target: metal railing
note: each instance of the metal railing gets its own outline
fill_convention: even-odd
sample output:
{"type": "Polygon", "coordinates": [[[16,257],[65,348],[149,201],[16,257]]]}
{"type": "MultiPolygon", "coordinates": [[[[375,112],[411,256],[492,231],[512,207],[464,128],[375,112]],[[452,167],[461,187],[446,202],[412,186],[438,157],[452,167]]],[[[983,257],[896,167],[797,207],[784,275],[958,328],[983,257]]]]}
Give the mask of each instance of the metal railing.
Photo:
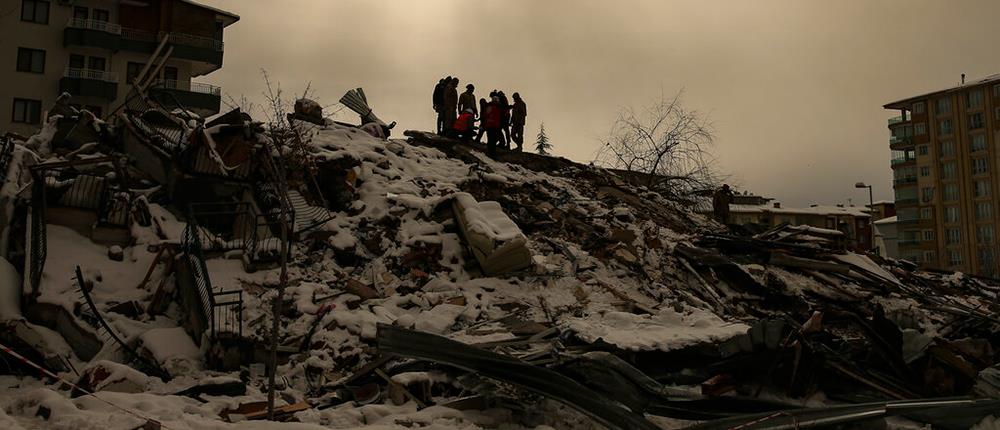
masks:
{"type": "Polygon", "coordinates": [[[901,116],[897,116],[888,119],[888,125],[892,125],[908,121],[908,119],[905,119],[901,116]]]}
{"type": "Polygon", "coordinates": [[[113,34],[122,34],[122,27],[118,24],[117,24],[102,20],[75,18],[70,18],[67,24],[67,27],[93,30],[101,31],[113,34]]]}
{"type": "Polygon", "coordinates": [[[242,338],[242,313],[243,303],[241,290],[213,290],[207,266],[205,262],[201,236],[203,232],[203,228],[199,226],[193,209],[189,208],[188,224],[184,232],[182,243],[184,253],[183,260],[192,276],[198,293],[203,312],[210,326],[210,334],[213,339],[221,333],[235,333],[242,338]]]}
{"type": "Polygon", "coordinates": [[[896,165],[903,164],[915,161],[917,159],[914,157],[899,157],[891,159],[891,165],[896,165]]]}
{"type": "Polygon", "coordinates": [[[100,70],[67,67],[64,72],[64,77],[72,78],[96,80],[112,83],[118,83],[118,78],[117,74],[100,70]]]}
{"type": "Polygon", "coordinates": [[[160,111],[160,107],[155,105],[133,89],[126,100],[122,108],[127,115],[129,121],[150,143],[155,145],[169,154],[179,154],[186,146],[186,130],[179,124],[164,113],[160,111]]]}
{"type": "Polygon", "coordinates": [[[38,297],[42,275],[47,256],[47,226],[45,220],[45,210],[46,188],[40,172],[32,171],[33,182],[32,190],[30,228],[29,237],[30,249],[28,257],[28,275],[31,288],[31,297],[38,297]]]}
{"type": "Polygon", "coordinates": [[[0,179],[6,180],[7,172],[11,162],[13,155],[14,143],[12,138],[0,137],[0,179]]]}
{"type": "Polygon", "coordinates": [[[917,182],[917,177],[904,177],[902,178],[894,179],[893,182],[894,185],[901,185],[916,184],[917,182]]]}
{"type": "Polygon", "coordinates": [[[123,39],[145,42],[160,42],[165,37],[169,36],[170,43],[179,45],[190,46],[201,48],[210,49],[220,52],[224,51],[224,45],[223,41],[210,37],[193,35],[179,32],[155,32],[125,27],[121,27],[120,34],[123,39]]]}
{"type": "Polygon", "coordinates": [[[234,168],[223,171],[223,167],[209,154],[209,149],[206,144],[199,144],[188,147],[190,148],[185,155],[185,164],[189,170],[188,173],[192,173],[213,176],[242,181],[247,180],[251,174],[253,161],[252,157],[234,168]]]}
{"type": "Polygon", "coordinates": [[[904,144],[908,144],[912,142],[912,136],[890,136],[889,141],[890,145],[904,144]]]}
{"type": "Polygon", "coordinates": [[[174,80],[157,80],[152,84],[152,88],[169,89],[221,96],[221,88],[213,85],[202,83],[188,81],[174,80]]]}

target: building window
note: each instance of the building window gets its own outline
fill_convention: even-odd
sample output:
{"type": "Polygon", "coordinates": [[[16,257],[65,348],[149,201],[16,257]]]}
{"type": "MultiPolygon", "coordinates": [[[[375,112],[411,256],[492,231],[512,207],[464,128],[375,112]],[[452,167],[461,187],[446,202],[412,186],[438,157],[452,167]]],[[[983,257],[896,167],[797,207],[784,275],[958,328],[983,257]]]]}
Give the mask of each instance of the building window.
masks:
{"type": "Polygon", "coordinates": [[[928,145],[920,145],[918,148],[918,154],[922,156],[925,156],[929,154],[929,149],[928,145]]]}
{"type": "Polygon", "coordinates": [[[927,220],[932,219],[932,208],[926,207],[922,208],[920,208],[920,219],[927,220]]]}
{"type": "Polygon", "coordinates": [[[942,163],[942,174],[941,172],[942,179],[951,179],[955,178],[956,174],[956,163],[953,161],[947,162],[942,163]]]}
{"type": "Polygon", "coordinates": [[[949,250],[949,265],[954,266],[960,265],[962,261],[961,254],[960,250],[949,250]]]}
{"type": "Polygon", "coordinates": [[[958,186],[952,183],[944,185],[943,198],[944,201],[954,201],[958,200],[958,186]]]}
{"type": "Polygon", "coordinates": [[[995,109],[995,119],[999,121],[1000,121],[1000,107],[999,107],[995,109]]]}
{"type": "Polygon", "coordinates": [[[971,136],[971,151],[973,152],[987,150],[986,134],[977,134],[971,136]]]}
{"type": "Polygon", "coordinates": [[[959,218],[959,210],[957,206],[949,206],[945,208],[945,223],[953,223],[958,222],[959,218]]]}
{"type": "Polygon", "coordinates": [[[106,22],[110,21],[110,15],[109,11],[96,8],[92,10],[92,19],[96,21],[106,22]]]}
{"type": "Polygon", "coordinates": [[[978,244],[992,244],[994,240],[994,230],[993,225],[986,224],[988,225],[980,225],[976,227],[976,240],[978,244]]]}
{"type": "Polygon", "coordinates": [[[956,244],[961,242],[961,234],[959,228],[950,228],[946,230],[946,244],[956,244]]]}
{"type": "Polygon", "coordinates": [[[932,187],[925,187],[921,189],[921,201],[925,203],[930,202],[933,200],[934,192],[934,188],[932,187]]]}
{"type": "Polygon", "coordinates": [[[923,241],[926,242],[931,242],[935,239],[933,230],[923,230],[923,241]]]}
{"type": "Polygon", "coordinates": [[[89,10],[87,7],[79,6],[75,6],[73,10],[73,15],[74,19],[79,20],[85,20],[89,19],[89,10]]]}
{"type": "Polygon", "coordinates": [[[920,175],[921,177],[925,177],[930,176],[930,166],[921,166],[920,169],[920,175]]]}
{"type": "Polygon", "coordinates": [[[973,91],[967,94],[967,109],[975,109],[982,108],[983,104],[983,95],[982,91],[973,91]]]}
{"type": "Polygon", "coordinates": [[[13,105],[12,122],[16,123],[35,124],[39,124],[41,115],[41,100],[20,99],[16,98],[13,101],[13,105]]]}
{"type": "Polygon", "coordinates": [[[969,130],[982,128],[984,125],[984,119],[982,113],[974,113],[969,115],[969,130]]]}
{"type": "Polygon", "coordinates": [[[952,134],[952,123],[951,119],[944,119],[939,121],[938,128],[938,133],[942,135],[948,135],[952,134]]]}
{"type": "Polygon", "coordinates": [[[947,142],[941,142],[941,157],[955,157],[955,149],[954,142],[949,141],[947,142]]]}
{"type": "Polygon", "coordinates": [[[88,57],[88,69],[93,70],[106,71],[106,59],[102,57],[88,57]]]}
{"type": "Polygon", "coordinates": [[[974,197],[986,197],[990,195],[991,189],[991,184],[989,180],[978,180],[974,182],[974,197]]]}
{"type": "Polygon", "coordinates": [[[924,102],[917,102],[912,105],[912,112],[915,114],[923,114],[925,111],[925,106],[924,102]]]}
{"type": "Polygon", "coordinates": [[[84,55],[72,54],[71,53],[69,61],[69,67],[73,69],[84,69],[86,66],[86,58],[84,55]]]}
{"type": "Polygon", "coordinates": [[[17,71],[23,72],[44,73],[45,63],[45,51],[41,50],[25,48],[18,48],[17,65],[17,71]]]}
{"type": "Polygon", "coordinates": [[[992,212],[992,204],[989,202],[978,202],[975,206],[975,216],[977,221],[992,220],[993,217],[992,212]]]}
{"type": "Polygon", "coordinates": [[[972,168],[972,175],[986,174],[988,171],[988,160],[985,158],[976,158],[971,160],[972,168]]]}
{"type": "Polygon", "coordinates": [[[951,112],[951,98],[941,98],[936,101],[936,114],[941,115],[951,112]]]}
{"type": "Polygon", "coordinates": [[[126,76],[126,80],[129,84],[133,83],[138,76],[144,66],[143,64],[139,63],[132,62],[128,62],[127,65],[126,76]]]}
{"type": "Polygon", "coordinates": [[[932,262],[936,261],[936,252],[934,251],[924,251],[923,257],[925,262],[931,263],[932,262]]]}
{"type": "Polygon", "coordinates": [[[41,0],[22,0],[21,17],[21,21],[30,22],[41,24],[48,24],[49,16],[50,2],[41,0]]]}
{"type": "Polygon", "coordinates": [[[994,97],[1000,97],[1000,84],[998,84],[993,86],[993,93],[994,97]]]}
{"type": "Polygon", "coordinates": [[[914,135],[922,135],[926,134],[926,123],[918,123],[914,125],[914,135]]]}

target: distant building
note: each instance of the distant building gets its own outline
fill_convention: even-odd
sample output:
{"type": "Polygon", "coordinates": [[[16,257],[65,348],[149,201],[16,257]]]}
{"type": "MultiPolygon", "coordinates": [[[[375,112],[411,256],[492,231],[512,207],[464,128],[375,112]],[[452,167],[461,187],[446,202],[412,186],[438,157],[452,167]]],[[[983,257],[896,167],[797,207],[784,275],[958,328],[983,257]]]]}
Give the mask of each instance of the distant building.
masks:
{"type": "Polygon", "coordinates": [[[49,109],[62,92],[70,92],[74,104],[92,111],[99,117],[106,115],[123,103],[130,82],[142,69],[162,39],[167,36],[173,53],[158,75],[157,90],[176,100],[186,108],[204,116],[218,113],[221,100],[220,87],[192,82],[192,78],[205,75],[221,68],[223,61],[223,29],[239,20],[237,15],[187,0],[5,0],[5,10],[0,15],[0,58],[4,59],[0,75],[0,130],[30,135],[41,125],[43,109],[49,109]]]}
{"type": "Polygon", "coordinates": [[[895,259],[899,259],[897,223],[897,216],[891,216],[874,221],[875,237],[875,250],[877,254],[881,256],[895,259]]]}
{"type": "Polygon", "coordinates": [[[889,103],[883,108],[897,110],[901,115],[888,120],[899,237],[898,241],[900,257],[930,268],[953,270],[993,277],[998,276],[998,246],[995,235],[999,212],[997,172],[1000,147],[1000,75],[994,75],[983,79],[889,103]]]}
{"type": "MultiPolygon", "coordinates": [[[[872,247],[872,233],[869,213],[867,208],[840,205],[832,206],[813,205],[806,208],[787,208],[769,198],[746,195],[736,195],[730,207],[730,223],[741,225],[754,225],[764,228],[774,227],[784,223],[792,225],[803,225],[841,231],[846,235],[848,248],[859,251],[870,251],[872,247]]],[[[712,212],[711,207],[702,207],[697,211],[708,214],[712,212]]]]}
{"type": "Polygon", "coordinates": [[[877,221],[885,218],[892,217],[896,215],[895,202],[891,201],[877,201],[872,205],[870,206],[871,210],[870,212],[873,220],[877,221]]]}

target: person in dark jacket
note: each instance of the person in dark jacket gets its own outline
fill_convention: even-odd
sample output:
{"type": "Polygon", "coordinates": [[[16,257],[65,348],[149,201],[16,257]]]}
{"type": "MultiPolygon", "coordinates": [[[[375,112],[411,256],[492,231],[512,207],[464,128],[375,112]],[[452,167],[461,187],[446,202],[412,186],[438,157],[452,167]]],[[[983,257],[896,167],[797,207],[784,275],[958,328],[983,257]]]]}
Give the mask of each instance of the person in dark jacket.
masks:
{"type": "Polygon", "coordinates": [[[473,84],[469,83],[466,87],[466,91],[462,93],[459,97],[458,106],[458,111],[463,112],[468,109],[472,109],[473,115],[478,115],[478,110],[476,106],[476,101],[475,96],[473,92],[475,88],[473,84]]]}
{"type": "Polygon", "coordinates": [[[482,143],[482,138],[485,133],[485,114],[487,106],[487,102],[485,98],[480,98],[479,102],[480,124],[479,131],[475,139],[477,143],[482,143]]]}
{"type": "Polygon", "coordinates": [[[444,130],[450,130],[453,126],[457,116],[458,95],[457,88],[459,82],[458,78],[453,77],[448,83],[444,90],[442,105],[443,127],[444,130]]]}
{"type": "Polygon", "coordinates": [[[527,113],[526,109],[526,105],[517,92],[512,95],[514,102],[512,106],[511,119],[511,139],[517,144],[516,151],[522,151],[524,136],[523,136],[527,113]]]}
{"type": "Polygon", "coordinates": [[[487,152],[490,157],[495,157],[497,145],[501,138],[501,134],[502,108],[498,97],[493,97],[486,107],[482,115],[482,121],[483,127],[486,131],[487,139],[487,152]]]}
{"type": "Polygon", "coordinates": [[[451,78],[449,75],[448,77],[440,79],[438,83],[435,85],[432,100],[432,105],[437,117],[437,123],[436,127],[437,133],[441,133],[443,128],[443,118],[441,114],[441,106],[443,102],[443,98],[444,90],[451,78]]]}
{"type": "Polygon", "coordinates": [[[510,128],[511,114],[510,112],[511,106],[507,97],[502,90],[497,93],[502,116],[501,121],[502,140],[506,149],[510,150],[510,128]]]}

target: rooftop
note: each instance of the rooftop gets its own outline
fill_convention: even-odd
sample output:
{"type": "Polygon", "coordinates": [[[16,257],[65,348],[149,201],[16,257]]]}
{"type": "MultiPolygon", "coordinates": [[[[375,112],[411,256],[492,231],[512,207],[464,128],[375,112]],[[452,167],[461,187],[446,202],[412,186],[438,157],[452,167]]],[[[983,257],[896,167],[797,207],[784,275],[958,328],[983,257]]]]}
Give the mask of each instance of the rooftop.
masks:
{"type": "Polygon", "coordinates": [[[1000,83],[1000,74],[993,74],[978,80],[972,80],[956,86],[919,95],[910,97],[904,99],[889,103],[883,106],[886,109],[908,109],[910,104],[915,101],[937,95],[959,91],[968,88],[995,82],[1000,83]]]}

